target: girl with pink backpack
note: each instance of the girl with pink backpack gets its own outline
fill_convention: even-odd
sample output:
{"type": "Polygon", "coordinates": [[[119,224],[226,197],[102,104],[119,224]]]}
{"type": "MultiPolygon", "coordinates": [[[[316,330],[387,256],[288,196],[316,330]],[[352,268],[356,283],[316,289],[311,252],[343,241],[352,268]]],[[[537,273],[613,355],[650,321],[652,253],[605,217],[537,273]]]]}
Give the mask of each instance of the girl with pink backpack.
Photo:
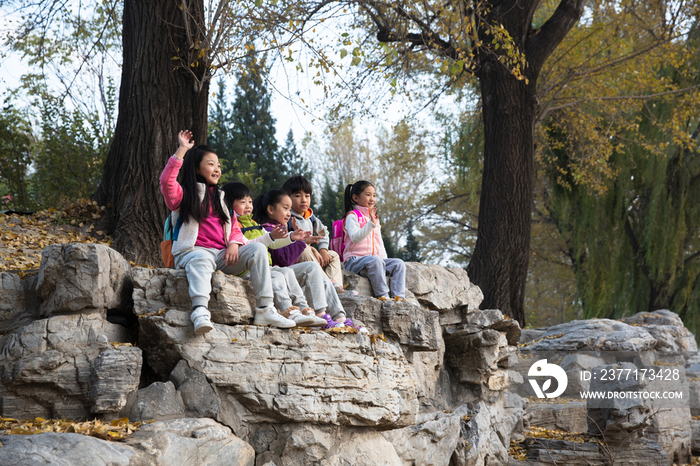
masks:
{"type": "Polygon", "coordinates": [[[397,301],[405,301],[405,263],[400,259],[388,258],[386,252],[381,235],[381,226],[377,216],[375,187],[368,181],[363,180],[347,185],[344,196],[345,212],[345,217],[343,221],[343,243],[341,256],[345,270],[359,273],[365,268],[375,295],[379,300],[386,301],[390,299],[397,301]],[[389,284],[385,277],[389,274],[389,284]]]}

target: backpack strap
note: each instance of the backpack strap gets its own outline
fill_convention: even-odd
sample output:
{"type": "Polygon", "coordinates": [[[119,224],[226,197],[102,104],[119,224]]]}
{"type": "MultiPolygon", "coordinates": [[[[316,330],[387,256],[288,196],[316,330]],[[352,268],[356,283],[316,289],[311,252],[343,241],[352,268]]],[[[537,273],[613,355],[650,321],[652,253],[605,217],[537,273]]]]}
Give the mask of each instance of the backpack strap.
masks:
{"type": "MultiPolygon", "coordinates": [[[[178,239],[180,228],[181,230],[182,222],[182,215],[179,215],[175,226],[172,232],[171,236],[173,241],[175,241],[178,239]]],[[[171,222],[171,229],[172,227],[172,220],[171,222]]]]}
{"type": "Polygon", "coordinates": [[[263,227],[260,225],[255,225],[247,227],[242,227],[240,231],[244,234],[249,231],[254,230],[263,230],[263,227]]]}

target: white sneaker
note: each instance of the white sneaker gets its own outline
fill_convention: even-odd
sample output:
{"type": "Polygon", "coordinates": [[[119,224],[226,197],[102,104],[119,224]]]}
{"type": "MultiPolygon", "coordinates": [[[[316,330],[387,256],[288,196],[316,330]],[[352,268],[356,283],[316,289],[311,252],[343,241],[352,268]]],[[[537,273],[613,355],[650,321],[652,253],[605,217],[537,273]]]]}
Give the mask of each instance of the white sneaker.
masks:
{"type": "Polygon", "coordinates": [[[294,306],[280,313],[284,317],[293,320],[296,324],[296,326],[304,327],[308,326],[312,326],[315,320],[314,318],[303,314],[296,306],[294,306]]]}
{"type": "Polygon", "coordinates": [[[190,318],[194,325],[194,333],[197,335],[201,335],[213,330],[213,326],[210,319],[210,313],[207,308],[202,306],[198,306],[195,310],[192,311],[190,318]]]}
{"type": "Polygon", "coordinates": [[[208,316],[201,316],[196,318],[194,324],[194,333],[197,335],[201,335],[210,332],[214,328],[208,316]]]}
{"type": "Polygon", "coordinates": [[[288,319],[278,313],[274,307],[270,306],[262,310],[256,310],[254,321],[254,325],[269,326],[273,326],[279,328],[291,328],[296,326],[295,320],[288,319]]]}
{"type": "Polygon", "coordinates": [[[323,318],[319,316],[316,315],[314,310],[311,307],[301,310],[301,313],[312,318],[313,318],[313,323],[312,323],[308,325],[314,327],[321,326],[325,326],[327,325],[327,321],[323,318]]]}

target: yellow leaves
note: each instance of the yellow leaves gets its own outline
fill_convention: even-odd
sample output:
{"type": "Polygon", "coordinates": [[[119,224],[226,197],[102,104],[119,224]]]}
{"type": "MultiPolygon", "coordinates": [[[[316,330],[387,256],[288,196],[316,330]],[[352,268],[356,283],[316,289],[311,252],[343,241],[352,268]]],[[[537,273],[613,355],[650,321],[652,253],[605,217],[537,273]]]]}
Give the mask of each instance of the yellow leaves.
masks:
{"type": "Polygon", "coordinates": [[[104,440],[121,440],[125,439],[134,432],[139,430],[141,426],[140,422],[131,423],[126,417],[106,423],[99,420],[81,422],[65,419],[45,419],[38,417],[33,420],[19,420],[11,418],[0,418],[0,435],[31,435],[49,432],[64,433],[75,433],[100,438],[104,440]]]}
{"type": "Polygon", "coordinates": [[[114,347],[116,348],[121,347],[130,347],[134,346],[130,343],[114,342],[109,343],[114,347]]]}
{"type": "MultiPolygon", "coordinates": [[[[100,239],[89,236],[93,229],[90,219],[94,216],[100,217],[103,209],[90,201],[83,200],[68,206],[60,213],[54,209],[50,209],[36,213],[32,215],[0,214],[0,269],[17,273],[21,278],[38,270],[41,260],[41,253],[46,246],[54,244],[79,243],[96,243],[111,246],[111,238],[107,237],[100,239]],[[81,219],[80,223],[84,225],[90,224],[87,228],[67,225],[70,221],[67,213],[80,216],[72,219],[81,219]]],[[[102,237],[104,232],[100,230],[94,233],[102,237]]]]}

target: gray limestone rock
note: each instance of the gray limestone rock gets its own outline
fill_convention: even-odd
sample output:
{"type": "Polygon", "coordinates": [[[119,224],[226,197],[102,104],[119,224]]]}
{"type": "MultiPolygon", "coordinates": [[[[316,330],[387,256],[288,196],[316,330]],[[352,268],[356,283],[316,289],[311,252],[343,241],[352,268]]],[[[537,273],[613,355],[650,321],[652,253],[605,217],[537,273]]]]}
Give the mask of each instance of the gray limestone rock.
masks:
{"type": "MultiPolygon", "coordinates": [[[[165,269],[148,269],[136,267],[133,270],[133,280],[134,288],[133,293],[134,313],[140,316],[156,313],[162,309],[177,309],[183,311],[191,311],[191,300],[189,296],[187,279],[185,270],[165,269]]],[[[221,324],[246,324],[251,322],[253,318],[253,305],[254,299],[250,282],[241,278],[218,272],[212,275],[212,290],[209,305],[212,321],[221,324]]]]}
{"type": "Polygon", "coordinates": [[[215,391],[207,380],[204,374],[190,365],[185,359],[179,361],[175,368],[170,374],[170,378],[174,383],[188,411],[194,415],[201,417],[210,417],[215,418],[219,412],[219,402],[218,397],[215,391]]]}
{"type": "Polygon", "coordinates": [[[456,379],[463,383],[474,384],[489,384],[492,377],[497,377],[492,383],[498,383],[500,387],[492,389],[500,390],[507,386],[507,373],[499,369],[499,362],[509,358],[508,343],[505,334],[492,329],[486,329],[475,332],[468,330],[459,331],[445,337],[445,363],[454,372],[456,379]],[[501,382],[505,376],[505,387],[501,382]]]}
{"type": "Polygon", "coordinates": [[[539,466],[554,465],[581,466],[603,466],[611,464],[618,466],[669,466],[669,458],[660,445],[654,441],[639,439],[629,440],[620,444],[613,444],[606,446],[602,446],[597,443],[580,443],[562,440],[538,439],[527,439],[524,444],[528,451],[528,464],[533,464],[539,466]]]}
{"type": "Polygon", "coordinates": [[[40,309],[42,316],[47,317],[53,313],[71,313],[93,310],[125,310],[130,301],[131,291],[131,265],[118,252],[106,246],[97,244],[73,243],[47,246],[42,253],[42,259],[37,282],[37,294],[41,300],[40,309]]]}
{"type": "Polygon", "coordinates": [[[354,296],[347,294],[339,296],[346,313],[349,318],[356,319],[362,322],[368,330],[369,334],[378,334],[383,333],[382,320],[382,302],[372,297],[360,295],[354,296]]]}
{"type": "Polygon", "coordinates": [[[200,419],[185,418],[166,421],[160,421],[145,425],[123,443],[139,453],[147,459],[137,463],[132,462],[130,466],[153,465],[157,466],[190,465],[212,466],[229,465],[253,466],[255,461],[255,452],[251,446],[233,434],[230,429],[210,419],[200,419]]]}
{"type": "Polygon", "coordinates": [[[0,464],[16,466],[134,466],[138,464],[146,466],[145,458],[141,457],[131,448],[120,443],[107,441],[96,438],[74,433],[44,433],[33,435],[10,435],[0,436],[0,464]]]}
{"type": "Polygon", "coordinates": [[[309,331],[269,329],[255,326],[233,326],[214,325],[215,329],[204,336],[195,337],[190,328],[181,324],[187,319],[187,312],[170,311],[163,316],[149,316],[140,318],[141,339],[150,366],[163,377],[167,376],[182,358],[203,374],[219,395],[220,420],[240,433],[246,424],[257,422],[311,422],[321,424],[365,426],[392,428],[413,424],[418,406],[416,391],[415,372],[398,347],[378,339],[372,342],[369,336],[362,334],[331,334],[318,330],[309,331]]]}
{"type": "Polygon", "coordinates": [[[550,430],[558,430],[573,433],[584,433],[588,431],[587,410],[587,405],[585,401],[572,401],[562,400],[562,403],[545,403],[531,402],[527,408],[523,420],[527,427],[538,427],[550,430]]]}
{"type": "Polygon", "coordinates": [[[255,453],[252,447],[232,434],[229,428],[223,426],[210,419],[184,419],[147,424],[123,442],[119,443],[73,433],[45,433],[33,435],[14,435],[0,436],[0,464],[18,466],[160,466],[195,465],[217,466],[225,464],[233,464],[243,466],[254,466],[255,453]]]}
{"type": "Polygon", "coordinates": [[[632,326],[625,323],[608,319],[592,319],[590,320],[577,320],[561,324],[548,328],[539,341],[535,340],[524,347],[528,351],[616,351],[637,352],[650,350],[655,347],[656,341],[645,328],[632,326]]]}
{"type": "Polygon", "coordinates": [[[326,466],[373,465],[402,466],[402,462],[391,443],[375,430],[367,428],[328,426],[322,426],[307,424],[290,424],[278,425],[260,424],[252,427],[250,442],[257,452],[256,465],[278,465],[293,466],[322,465],[326,466]]]}
{"type": "Polygon", "coordinates": [[[107,322],[103,313],[65,315],[37,320],[17,331],[0,339],[0,370],[2,374],[0,381],[0,409],[3,416],[22,418],[82,417],[95,413],[117,412],[126,402],[126,395],[137,389],[140,376],[142,359],[140,348],[124,346],[114,347],[110,342],[126,342],[128,335],[123,327],[107,322]]]}
{"type": "Polygon", "coordinates": [[[16,317],[25,311],[25,294],[21,279],[17,274],[6,272],[0,272],[0,325],[16,317]]]}
{"type": "Polygon", "coordinates": [[[683,323],[678,315],[668,310],[659,310],[652,312],[641,312],[623,320],[626,324],[642,326],[657,342],[654,350],[660,352],[676,354],[690,352],[698,352],[697,344],[693,335],[689,330],[685,328],[683,323]]]}
{"type": "Polygon", "coordinates": [[[439,321],[439,313],[435,311],[430,311],[406,302],[384,302],[381,309],[382,329],[386,336],[415,351],[436,351],[442,346],[441,329],[439,321]]]}
{"type": "Polygon", "coordinates": [[[165,383],[161,382],[155,382],[149,386],[139,390],[130,397],[129,401],[120,413],[120,417],[128,417],[131,422],[139,421],[164,420],[186,417],[184,404],[180,393],[176,390],[175,385],[169,381],[165,383]]]}
{"type": "Polygon", "coordinates": [[[442,312],[458,308],[465,308],[466,313],[476,311],[483,300],[483,294],[478,286],[471,283],[465,270],[460,268],[452,268],[448,269],[437,265],[430,265],[408,261],[406,265],[406,288],[411,291],[420,304],[430,309],[442,312]]]}

